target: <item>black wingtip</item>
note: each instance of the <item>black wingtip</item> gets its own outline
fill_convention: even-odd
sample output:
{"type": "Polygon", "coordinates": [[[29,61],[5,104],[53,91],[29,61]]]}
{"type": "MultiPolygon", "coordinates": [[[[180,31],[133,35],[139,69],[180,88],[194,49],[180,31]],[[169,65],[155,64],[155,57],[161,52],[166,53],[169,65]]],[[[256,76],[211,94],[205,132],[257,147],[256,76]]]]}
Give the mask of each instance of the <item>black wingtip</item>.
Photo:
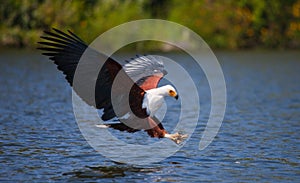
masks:
{"type": "Polygon", "coordinates": [[[70,34],[78,40],[78,41],[83,42],[84,42],[84,41],[70,30],[67,30],[69,34],[70,34]]]}
{"type": "Polygon", "coordinates": [[[54,31],[60,33],[58,32],[62,32],[60,30],[54,27],[51,28],[54,30],[54,31]]]}

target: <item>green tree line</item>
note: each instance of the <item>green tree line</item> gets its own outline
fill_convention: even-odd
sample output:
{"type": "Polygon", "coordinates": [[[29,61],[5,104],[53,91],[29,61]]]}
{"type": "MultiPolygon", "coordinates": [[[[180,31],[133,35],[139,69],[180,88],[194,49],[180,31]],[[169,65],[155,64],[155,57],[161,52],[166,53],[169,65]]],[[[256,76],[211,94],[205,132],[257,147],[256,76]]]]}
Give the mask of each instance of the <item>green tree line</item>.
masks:
{"type": "Polygon", "coordinates": [[[84,1],[79,0],[2,0],[0,8],[0,47],[28,47],[32,48],[36,47],[36,43],[44,30],[48,30],[52,27],[58,28],[64,30],[70,29],[80,35],[84,40],[91,41],[102,33],[113,27],[126,22],[139,19],[150,18],[158,18],[173,21],[188,27],[200,35],[212,48],[231,49],[260,48],[287,48],[300,49],[300,0],[200,0],[89,0],[84,1]]]}

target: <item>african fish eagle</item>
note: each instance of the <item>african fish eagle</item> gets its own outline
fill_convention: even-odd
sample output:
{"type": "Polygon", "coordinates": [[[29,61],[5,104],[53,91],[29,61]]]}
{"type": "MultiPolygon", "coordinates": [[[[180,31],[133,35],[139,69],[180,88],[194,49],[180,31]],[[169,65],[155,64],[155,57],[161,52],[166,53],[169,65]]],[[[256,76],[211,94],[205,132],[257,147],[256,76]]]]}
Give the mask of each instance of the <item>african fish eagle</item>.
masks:
{"type": "MultiPolygon", "coordinates": [[[[167,72],[166,72],[162,61],[151,55],[145,56],[138,56],[128,61],[118,62],[112,58],[91,48],[77,36],[70,31],[66,33],[57,29],[53,28],[53,31],[44,31],[45,35],[40,37],[44,40],[38,43],[43,46],[37,49],[45,51],[41,54],[48,56],[56,64],[58,69],[64,73],[66,79],[77,94],[88,104],[98,109],[103,109],[102,121],[112,120],[110,119],[117,117],[119,121],[118,123],[107,123],[106,126],[117,130],[130,132],[132,133],[141,130],[145,130],[150,137],[165,138],[169,138],[178,144],[188,136],[177,133],[171,134],[166,131],[160,121],[155,117],[155,113],[160,109],[166,96],[171,96],[178,100],[178,95],[175,89],[170,85],[158,87],[159,82],[167,72]],[[84,94],[86,88],[79,84],[80,87],[75,87],[74,83],[74,77],[79,61],[84,53],[87,49],[92,50],[90,58],[102,63],[100,71],[98,70],[97,78],[84,78],[87,82],[94,81],[95,85],[94,97],[91,98],[84,94]],[[121,78],[121,83],[115,91],[112,97],[113,83],[118,74],[121,78]],[[112,98],[120,103],[116,106],[112,105],[112,98]],[[127,86],[131,86],[129,94],[125,91],[127,86]],[[123,100],[127,94],[129,100],[123,100]],[[130,107],[123,107],[129,104],[130,107]]],[[[89,72],[89,66],[85,72],[89,72]]]]}

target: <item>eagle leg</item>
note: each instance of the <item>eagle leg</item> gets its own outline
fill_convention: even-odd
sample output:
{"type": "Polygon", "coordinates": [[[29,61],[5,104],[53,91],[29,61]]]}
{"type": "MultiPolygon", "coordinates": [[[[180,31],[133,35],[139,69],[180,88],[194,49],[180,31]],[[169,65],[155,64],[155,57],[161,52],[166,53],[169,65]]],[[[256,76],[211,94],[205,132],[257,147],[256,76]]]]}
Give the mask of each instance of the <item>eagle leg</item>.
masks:
{"type": "Polygon", "coordinates": [[[185,140],[188,136],[187,134],[179,134],[181,133],[170,134],[166,131],[158,119],[154,116],[152,117],[148,117],[148,121],[150,126],[153,128],[146,130],[149,136],[154,137],[162,138],[166,138],[170,139],[177,144],[179,144],[185,140]]]}
{"type": "Polygon", "coordinates": [[[148,122],[148,126],[151,128],[145,130],[148,134],[149,136],[159,138],[164,138],[167,133],[167,132],[162,125],[159,120],[155,117],[149,117],[147,118],[148,122]]]}

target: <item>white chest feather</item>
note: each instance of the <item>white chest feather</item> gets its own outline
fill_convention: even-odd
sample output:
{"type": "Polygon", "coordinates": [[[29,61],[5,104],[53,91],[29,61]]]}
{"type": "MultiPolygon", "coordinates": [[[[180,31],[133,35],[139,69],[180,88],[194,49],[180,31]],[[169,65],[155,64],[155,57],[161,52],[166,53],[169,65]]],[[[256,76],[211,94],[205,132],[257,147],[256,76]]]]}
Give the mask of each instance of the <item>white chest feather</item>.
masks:
{"type": "Polygon", "coordinates": [[[149,93],[147,92],[144,97],[143,103],[142,106],[144,108],[146,108],[147,112],[148,115],[153,116],[154,116],[154,115],[157,111],[163,104],[164,100],[164,97],[160,95],[156,95],[151,93],[151,92],[149,93]]]}
{"type": "Polygon", "coordinates": [[[155,116],[153,115],[161,108],[164,103],[164,97],[171,95],[168,93],[171,91],[175,91],[175,90],[172,86],[168,85],[166,85],[161,87],[151,89],[146,91],[143,101],[142,108],[144,108],[147,110],[147,114],[151,116],[155,116]]]}

